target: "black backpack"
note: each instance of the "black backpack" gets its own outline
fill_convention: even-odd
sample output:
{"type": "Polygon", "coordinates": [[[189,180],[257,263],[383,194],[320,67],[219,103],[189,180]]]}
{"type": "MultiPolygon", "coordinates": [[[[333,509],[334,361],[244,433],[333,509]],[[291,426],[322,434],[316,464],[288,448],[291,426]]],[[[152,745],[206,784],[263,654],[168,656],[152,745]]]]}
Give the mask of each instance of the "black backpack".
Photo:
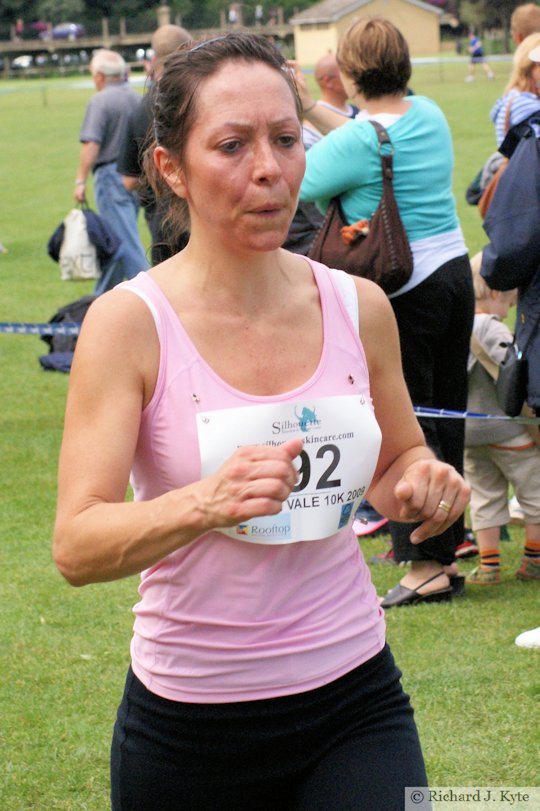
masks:
{"type": "Polygon", "coordinates": [[[481,275],[494,290],[509,290],[527,283],[536,271],[540,263],[540,144],[533,124],[540,125],[540,117],[536,113],[533,117],[511,129],[499,150],[510,159],[506,169],[502,175],[482,226],[490,239],[490,244],[483,248],[481,275]]]}
{"type": "MultiPolygon", "coordinates": [[[[78,335],[55,333],[48,335],[42,335],[40,339],[49,345],[49,354],[39,357],[40,363],[44,369],[69,372],[78,335]]],[[[89,307],[98,296],[88,295],[82,297],[77,300],[61,307],[48,322],[52,324],[73,323],[80,325],[84,318],[89,307]]]]}

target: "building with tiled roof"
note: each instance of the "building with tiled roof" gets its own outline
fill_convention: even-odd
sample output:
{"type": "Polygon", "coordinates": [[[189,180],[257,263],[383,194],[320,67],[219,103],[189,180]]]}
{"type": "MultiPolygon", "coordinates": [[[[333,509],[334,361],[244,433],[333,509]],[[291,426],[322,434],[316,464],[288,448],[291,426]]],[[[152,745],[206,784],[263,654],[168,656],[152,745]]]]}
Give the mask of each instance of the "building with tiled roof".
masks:
{"type": "Polygon", "coordinates": [[[313,65],[325,52],[335,52],[340,37],[355,20],[361,17],[378,15],[390,19],[401,31],[406,38],[413,56],[425,55],[438,53],[440,48],[440,24],[441,10],[421,0],[324,0],[295,15],[289,22],[294,26],[295,50],[296,59],[303,65],[313,65]]]}

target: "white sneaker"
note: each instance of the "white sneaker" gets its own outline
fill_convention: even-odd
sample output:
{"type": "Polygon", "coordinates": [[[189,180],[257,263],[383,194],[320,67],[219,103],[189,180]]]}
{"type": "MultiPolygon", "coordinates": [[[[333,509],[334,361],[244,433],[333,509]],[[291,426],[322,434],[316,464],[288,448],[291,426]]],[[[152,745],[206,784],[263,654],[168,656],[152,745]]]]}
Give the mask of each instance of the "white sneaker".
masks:
{"type": "Polygon", "coordinates": [[[471,82],[473,82],[475,78],[474,76],[468,75],[465,79],[464,81],[468,83],[471,82]]]}
{"type": "Polygon", "coordinates": [[[540,627],[519,634],[515,640],[515,644],[521,647],[530,648],[540,648],[540,627]]]}

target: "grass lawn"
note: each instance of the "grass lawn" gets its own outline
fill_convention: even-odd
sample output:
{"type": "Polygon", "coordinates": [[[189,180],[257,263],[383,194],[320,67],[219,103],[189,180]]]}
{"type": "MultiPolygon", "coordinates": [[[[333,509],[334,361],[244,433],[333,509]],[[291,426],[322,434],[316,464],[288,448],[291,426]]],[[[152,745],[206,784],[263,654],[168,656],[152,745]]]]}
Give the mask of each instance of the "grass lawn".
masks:
{"type": "MultiPolygon", "coordinates": [[[[55,502],[56,462],[61,435],[67,376],[41,370],[37,357],[48,349],[37,337],[0,335],[0,356],[2,373],[0,603],[0,809],[12,811],[104,811],[108,806],[108,752],[112,725],[128,663],[133,604],[137,596],[136,578],[75,590],[64,583],[51,562],[50,542],[55,502]]],[[[502,544],[504,582],[498,589],[469,589],[466,597],[448,605],[424,605],[411,609],[393,610],[387,613],[388,635],[415,707],[432,785],[488,785],[531,786],[538,782],[538,702],[540,695],[539,652],[519,649],[513,643],[518,632],[539,625],[539,584],[520,583],[513,576],[520,559],[524,530],[512,527],[510,542],[502,544]]],[[[0,83],[0,140],[2,144],[0,240],[10,251],[0,257],[0,321],[47,321],[60,306],[91,291],[91,283],[61,283],[58,266],[46,255],[46,241],[73,204],[72,193],[78,156],[78,130],[91,89],[80,85],[80,80],[20,80],[0,83]]],[[[493,62],[497,80],[465,84],[466,64],[417,65],[410,83],[416,92],[433,97],[445,109],[455,140],[455,192],[461,219],[471,254],[486,242],[477,210],[466,205],[463,192],[495,145],[488,110],[504,88],[510,65],[493,62]]],[[[380,593],[396,583],[401,571],[394,567],[373,566],[373,578],[380,593]]],[[[382,538],[361,541],[367,557],[386,548],[382,538]]],[[[149,240],[141,217],[141,232],[147,246],[149,240]]]]}

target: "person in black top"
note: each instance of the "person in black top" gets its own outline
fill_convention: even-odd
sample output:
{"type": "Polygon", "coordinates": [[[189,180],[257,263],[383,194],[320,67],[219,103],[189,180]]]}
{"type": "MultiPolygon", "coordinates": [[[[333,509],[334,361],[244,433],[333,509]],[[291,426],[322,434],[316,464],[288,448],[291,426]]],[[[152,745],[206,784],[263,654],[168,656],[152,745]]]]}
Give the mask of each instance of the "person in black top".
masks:
{"type": "Polygon", "coordinates": [[[153,264],[158,264],[181,250],[187,243],[190,234],[185,231],[179,239],[173,237],[167,225],[165,209],[156,199],[146,179],[142,163],[142,158],[148,144],[148,136],[152,122],[152,84],[158,79],[163,69],[163,62],[166,57],[192,38],[190,34],[182,27],[168,24],[159,27],[153,35],[151,42],[152,57],[147,67],[149,79],[149,87],[139,108],[130,116],[117,162],[117,168],[121,175],[124,186],[129,191],[138,190],[141,203],[144,209],[145,217],[152,239],[151,253],[153,264]]]}

